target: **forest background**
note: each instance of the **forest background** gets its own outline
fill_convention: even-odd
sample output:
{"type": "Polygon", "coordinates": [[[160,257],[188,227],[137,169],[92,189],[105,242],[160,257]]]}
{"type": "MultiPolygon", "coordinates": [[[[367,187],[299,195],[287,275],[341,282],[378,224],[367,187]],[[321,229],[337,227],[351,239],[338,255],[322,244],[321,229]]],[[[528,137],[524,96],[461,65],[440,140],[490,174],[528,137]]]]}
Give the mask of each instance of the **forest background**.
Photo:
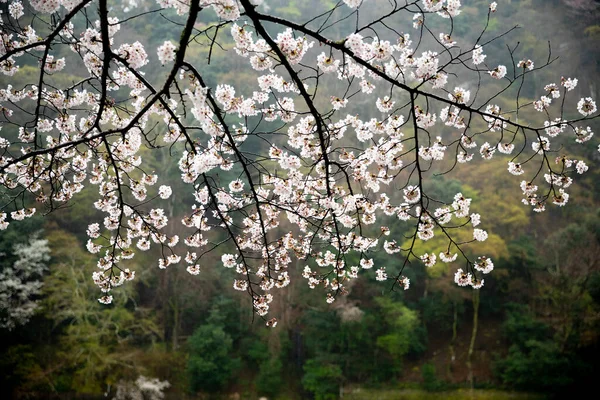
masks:
{"type": "MultiPolygon", "coordinates": [[[[473,199],[473,208],[484,215],[490,237],[481,250],[496,260],[496,269],[480,292],[455,286],[448,266],[425,267],[414,262],[406,273],[412,283],[409,292],[390,291],[390,285],[375,281],[374,275],[354,282],[348,295],[329,305],[298,279],[280,293],[284,298],[270,312],[280,320],[275,329],[266,329],[262,321],[254,319],[249,298],[231,289],[229,272],[218,266],[217,254],[204,257],[200,275],[191,277],[182,266],[162,270],[155,267],[156,253],[140,253],[129,266],[136,271],[136,282],[114,292],[115,300],[109,307],[97,303],[98,292],[91,278],[97,259],[85,251],[86,227],[101,216],[92,206],[93,190],[86,189],[67,208],[13,225],[0,233],[0,282],[18,262],[38,262],[40,266],[29,279],[42,284],[35,314],[26,324],[0,330],[0,391],[12,398],[72,398],[73,393],[86,398],[112,398],[138,389],[154,395],[164,390],[168,398],[232,397],[285,399],[346,397],[416,388],[434,393],[461,388],[516,390],[548,395],[581,393],[595,388],[594,371],[599,367],[600,301],[600,158],[594,140],[577,149],[591,169],[573,188],[570,205],[538,215],[520,203],[520,191],[503,158],[458,167],[448,174],[428,176],[428,193],[447,200],[460,191],[473,199]]],[[[600,97],[600,2],[591,0],[502,0],[488,30],[497,34],[514,25],[522,26],[502,41],[485,48],[490,58],[501,60],[507,56],[506,44],[515,45],[530,59],[546,60],[549,41],[558,60],[534,75],[521,96],[532,99],[547,82],[558,82],[561,76],[579,78],[576,97],[600,97]]],[[[184,193],[177,166],[167,147],[163,152],[146,150],[143,156],[170,182],[174,192],[167,209],[169,218],[179,220],[194,199],[184,193]]],[[[133,20],[124,26],[131,41],[139,39],[149,50],[180,34],[176,25],[160,23],[171,15],[167,12],[133,20]]],[[[209,86],[225,82],[241,87],[254,76],[245,73],[242,60],[231,55],[232,42],[211,54],[213,67],[206,75],[209,86]]],[[[467,41],[484,24],[488,1],[465,1],[455,37],[467,41]]],[[[322,0],[268,0],[268,5],[279,15],[300,21],[322,6],[322,0]]],[[[2,85],[22,86],[36,78],[37,66],[27,66],[12,78],[2,78],[2,85]]],[[[208,47],[190,46],[190,60],[207,58],[208,47]]],[[[155,67],[148,69],[147,79],[156,81],[165,69],[154,59],[155,67]]],[[[78,80],[77,68],[56,75],[65,83],[78,80]]],[[[374,257],[391,266],[404,261],[381,252],[374,257]]],[[[531,111],[520,118],[540,122],[540,116],[531,111]]],[[[289,273],[300,275],[303,263],[289,273]]],[[[600,124],[594,122],[592,129],[600,132],[600,124]]],[[[565,152],[576,144],[565,144],[565,152]]]]}

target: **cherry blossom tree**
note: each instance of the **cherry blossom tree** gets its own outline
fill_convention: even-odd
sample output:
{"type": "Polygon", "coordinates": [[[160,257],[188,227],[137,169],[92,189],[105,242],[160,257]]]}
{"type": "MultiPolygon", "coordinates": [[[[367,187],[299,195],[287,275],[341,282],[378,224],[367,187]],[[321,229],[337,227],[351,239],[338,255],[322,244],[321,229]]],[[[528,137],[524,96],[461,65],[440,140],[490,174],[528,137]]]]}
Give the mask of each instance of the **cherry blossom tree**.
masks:
{"type": "Polygon", "coordinates": [[[13,261],[8,266],[4,263],[0,264],[0,328],[13,329],[17,326],[26,324],[34,314],[38,306],[36,299],[40,294],[42,285],[41,277],[47,268],[47,263],[50,259],[50,251],[47,240],[38,238],[39,233],[31,234],[26,243],[18,243],[13,246],[12,254],[4,254],[0,251],[0,257],[7,261],[13,261]]]}
{"type": "Polygon", "coordinates": [[[92,185],[98,193],[93,206],[106,216],[89,224],[87,249],[98,256],[98,271],[91,277],[102,292],[99,302],[111,303],[111,291],[136,276],[128,265],[135,254],[157,248],[159,269],[186,262],[189,274],[200,274],[208,253],[218,252],[223,267],[235,270],[234,289],[249,293],[255,312],[273,327],[278,321],[267,314],[278,289],[288,286],[297,265],[310,288],[320,288],[327,303],[346,293],[349,283],[370,269],[393,290],[409,289],[410,283],[404,272],[413,263],[454,263],[456,284],[479,290],[495,265],[489,256],[477,253],[477,243],[487,240],[484,217],[471,207],[471,199],[458,192],[453,199],[435,199],[426,192],[424,183],[434,172],[447,173],[462,165],[502,157],[523,194],[523,204],[537,212],[566,205],[574,178],[589,168],[580,156],[565,154],[565,142],[585,143],[594,135],[587,123],[598,115],[593,97],[576,98],[572,93],[579,80],[564,76],[534,89],[537,98],[530,100],[522,96],[532,76],[555,61],[550,47],[547,58],[535,61],[508,40],[514,27],[492,36],[487,30],[502,5],[488,4],[482,26],[471,41],[454,34],[461,21],[460,0],[342,0],[299,21],[274,14],[263,0],[173,0],[110,2],[106,0],[15,0],[3,8],[0,70],[4,76],[0,96],[2,135],[0,142],[0,229],[39,212],[48,213],[77,200],[77,193],[92,185]],[[170,220],[163,206],[173,194],[172,183],[148,166],[141,154],[145,150],[172,149],[187,191],[181,194],[195,201],[182,219],[170,220]],[[157,13],[180,32],[179,39],[168,39],[155,49],[131,40],[125,32],[133,21],[157,13]],[[231,82],[213,82],[215,53],[226,51],[231,63],[243,64],[252,83],[237,87],[231,82]],[[447,245],[434,252],[419,254],[416,244],[439,235],[447,245]],[[491,63],[485,49],[507,40],[503,64],[491,63]],[[36,67],[36,80],[17,88],[10,83],[26,68],[36,67]],[[79,80],[68,83],[57,78],[70,68],[83,72],[79,80]],[[395,265],[376,264],[373,253],[384,250],[395,265]],[[402,222],[411,228],[409,235],[398,235],[392,227],[402,222]],[[204,49],[204,60],[189,54],[196,48],[204,49]],[[158,69],[165,72],[155,80],[147,73],[158,69]],[[173,233],[172,225],[182,226],[183,237],[173,233]],[[532,111],[541,117],[529,120],[532,111]]]}

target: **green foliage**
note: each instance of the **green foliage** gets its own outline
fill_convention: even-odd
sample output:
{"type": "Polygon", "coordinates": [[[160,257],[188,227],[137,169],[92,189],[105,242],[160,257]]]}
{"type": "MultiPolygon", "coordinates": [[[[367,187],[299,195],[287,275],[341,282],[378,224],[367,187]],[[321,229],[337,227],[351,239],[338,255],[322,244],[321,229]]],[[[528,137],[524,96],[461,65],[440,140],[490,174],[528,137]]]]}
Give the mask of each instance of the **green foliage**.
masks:
{"type": "Polygon", "coordinates": [[[274,396],[281,391],[283,383],[282,371],[283,369],[283,363],[279,357],[275,357],[264,361],[260,365],[258,373],[255,381],[257,390],[260,394],[264,394],[268,396],[274,396]]]}
{"type": "Polygon", "coordinates": [[[389,400],[437,400],[441,399],[448,400],[463,400],[467,399],[472,400],[542,400],[547,398],[539,394],[499,391],[500,390],[462,389],[433,393],[421,390],[411,389],[392,389],[388,390],[366,389],[362,388],[344,396],[344,400],[362,400],[366,399],[389,400]]]}
{"type": "Polygon", "coordinates": [[[190,387],[191,391],[196,392],[200,391],[205,392],[215,392],[223,388],[226,383],[231,379],[234,372],[239,368],[240,360],[232,357],[233,340],[224,330],[222,326],[209,322],[197,328],[187,342],[189,357],[186,370],[189,377],[190,387]]]}
{"type": "Polygon", "coordinates": [[[400,302],[395,302],[387,297],[381,297],[374,299],[381,309],[383,320],[386,325],[385,333],[376,339],[377,346],[381,348],[391,356],[395,367],[396,372],[400,372],[402,364],[403,357],[410,353],[418,353],[423,352],[426,347],[425,342],[426,336],[423,331],[416,311],[410,309],[400,302]]]}
{"type": "Polygon", "coordinates": [[[243,348],[247,349],[246,360],[250,362],[252,368],[259,366],[269,358],[269,353],[267,345],[264,341],[254,336],[251,336],[244,339],[241,344],[243,348]]]}
{"type": "Polygon", "coordinates": [[[527,306],[520,304],[511,303],[506,305],[507,311],[507,317],[502,327],[504,336],[517,345],[523,345],[529,340],[537,340],[542,341],[550,338],[551,336],[549,327],[536,319],[527,306]]]}
{"type": "Polygon", "coordinates": [[[592,273],[589,280],[588,287],[589,292],[593,300],[596,304],[600,304],[600,272],[596,271],[596,272],[592,273]]]}
{"type": "Polygon", "coordinates": [[[584,31],[585,35],[586,35],[592,38],[596,39],[600,37],[600,25],[594,25],[592,26],[588,26],[584,31]]]}
{"type": "Polygon", "coordinates": [[[518,389],[537,391],[552,391],[563,388],[575,382],[577,369],[576,360],[561,352],[557,344],[550,340],[543,341],[527,340],[524,344],[511,346],[507,357],[496,364],[497,372],[501,379],[505,384],[518,389]]]}
{"type": "Polygon", "coordinates": [[[23,386],[29,389],[34,388],[41,388],[30,378],[43,372],[34,348],[30,345],[17,345],[9,348],[4,352],[0,358],[0,383],[5,393],[9,393],[11,387],[16,387],[20,384],[22,385],[21,390],[23,390],[23,386]]]}
{"type": "Polygon", "coordinates": [[[542,268],[542,264],[536,248],[536,241],[532,237],[523,235],[508,244],[510,256],[507,260],[506,266],[510,268],[512,274],[518,274],[520,279],[521,277],[529,275],[533,269],[534,270],[542,268]]]}
{"type": "Polygon", "coordinates": [[[342,341],[343,345],[340,355],[336,357],[342,364],[344,375],[349,381],[366,381],[374,384],[384,382],[388,380],[392,377],[393,369],[388,361],[381,357],[380,350],[376,344],[377,335],[383,330],[377,328],[378,323],[381,319],[380,310],[369,310],[359,321],[344,321],[341,323],[339,335],[336,336],[342,341]]]}
{"type": "Polygon", "coordinates": [[[421,368],[422,375],[423,381],[423,388],[428,391],[440,391],[448,388],[446,383],[439,379],[436,374],[436,369],[434,364],[430,363],[425,363],[421,368]]]}
{"type": "MultiPolygon", "coordinates": [[[[425,324],[435,324],[435,329],[437,333],[446,332],[450,332],[452,329],[454,307],[452,301],[444,296],[440,293],[434,293],[424,298],[420,299],[419,304],[422,311],[422,319],[425,324]]],[[[463,310],[461,306],[461,315],[463,310]]]]}
{"type": "Polygon", "coordinates": [[[127,291],[121,291],[113,305],[106,307],[97,302],[97,289],[90,277],[92,271],[96,269],[94,257],[84,251],[82,246],[73,235],[61,230],[53,229],[53,234],[48,238],[54,260],[50,267],[51,273],[45,280],[43,306],[47,315],[61,331],[62,335],[56,348],[56,356],[65,362],[63,366],[54,370],[57,375],[66,374],[70,377],[68,387],[72,390],[83,393],[104,393],[107,384],[113,384],[125,377],[135,377],[134,357],[136,353],[135,348],[126,348],[126,343],[133,342],[141,346],[148,340],[155,338],[157,329],[151,317],[141,309],[127,308],[127,291]]]}
{"type": "Polygon", "coordinates": [[[394,369],[393,360],[376,345],[377,337],[386,333],[387,327],[382,324],[383,312],[375,303],[371,307],[361,310],[365,313],[358,319],[347,319],[348,317],[339,317],[345,315],[343,308],[335,312],[327,308],[319,312],[315,310],[308,311],[303,319],[306,325],[303,331],[304,344],[309,358],[314,357],[341,366],[344,376],[350,381],[366,381],[370,383],[382,383],[393,377],[394,369]]]}
{"type": "Polygon", "coordinates": [[[543,323],[536,320],[530,311],[522,305],[511,304],[507,313],[507,318],[503,326],[504,335],[512,342],[507,357],[498,361],[495,366],[496,372],[504,384],[519,389],[542,391],[552,391],[563,388],[574,383],[577,375],[582,367],[581,361],[574,355],[564,351],[552,337],[550,327],[543,323]]]}
{"type": "Polygon", "coordinates": [[[304,318],[307,324],[303,337],[306,347],[316,354],[334,354],[341,353],[341,342],[333,337],[330,333],[339,332],[340,328],[340,321],[334,310],[317,311],[319,310],[310,310],[305,313],[304,318]]]}
{"type": "MultiPolygon", "coordinates": [[[[282,359],[286,352],[270,350],[265,335],[259,336],[254,335],[245,337],[241,345],[242,348],[247,348],[246,360],[250,362],[250,369],[259,370],[254,381],[258,393],[269,396],[274,396],[281,391],[283,383],[283,363],[282,359]]],[[[280,342],[280,337],[272,337],[280,342]]]]}
{"type": "Polygon", "coordinates": [[[339,390],[339,386],[343,377],[341,368],[335,364],[323,362],[317,359],[309,359],[304,365],[304,371],[305,373],[302,379],[302,384],[304,389],[314,394],[315,400],[333,400],[338,398],[339,390]]]}

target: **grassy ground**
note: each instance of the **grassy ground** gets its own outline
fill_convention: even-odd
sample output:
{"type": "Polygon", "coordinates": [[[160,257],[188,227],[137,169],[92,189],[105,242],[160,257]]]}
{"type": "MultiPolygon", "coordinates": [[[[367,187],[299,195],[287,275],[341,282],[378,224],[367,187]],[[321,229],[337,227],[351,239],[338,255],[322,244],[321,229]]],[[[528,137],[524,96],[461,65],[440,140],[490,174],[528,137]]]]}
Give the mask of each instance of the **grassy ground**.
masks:
{"type": "Polygon", "coordinates": [[[355,389],[351,392],[345,393],[343,397],[344,400],[434,400],[442,399],[447,400],[543,400],[544,396],[533,394],[492,390],[487,390],[477,389],[472,391],[468,389],[461,389],[452,391],[440,392],[428,392],[414,389],[400,390],[382,390],[360,389],[355,389]]]}

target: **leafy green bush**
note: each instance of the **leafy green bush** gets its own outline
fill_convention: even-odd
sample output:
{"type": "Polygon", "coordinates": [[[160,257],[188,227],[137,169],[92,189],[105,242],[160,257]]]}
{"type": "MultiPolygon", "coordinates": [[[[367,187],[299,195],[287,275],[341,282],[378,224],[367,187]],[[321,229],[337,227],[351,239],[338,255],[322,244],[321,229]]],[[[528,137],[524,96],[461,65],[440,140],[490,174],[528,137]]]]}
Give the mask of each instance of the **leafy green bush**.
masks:
{"type": "Polygon", "coordinates": [[[376,342],[377,346],[381,348],[392,358],[395,372],[400,374],[404,356],[409,355],[417,355],[423,353],[427,347],[427,335],[426,331],[420,322],[418,312],[409,308],[401,302],[397,302],[385,297],[379,297],[374,299],[380,308],[382,317],[386,328],[385,334],[377,337],[376,342]]]}
{"type": "Polygon", "coordinates": [[[187,372],[189,376],[190,388],[193,392],[201,391],[206,392],[215,392],[222,388],[230,379],[239,366],[239,359],[232,358],[231,353],[233,345],[233,340],[220,326],[209,323],[198,327],[188,341],[189,353],[189,357],[187,367],[187,372]]]}
{"type": "Polygon", "coordinates": [[[504,384],[514,388],[532,391],[556,391],[574,384],[583,367],[581,360],[575,355],[561,348],[552,336],[552,331],[549,326],[537,320],[527,307],[520,305],[509,305],[506,321],[503,326],[503,333],[511,343],[507,357],[496,362],[495,371],[504,384]]]}
{"type": "Polygon", "coordinates": [[[567,355],[562,353],[556,343],[552,341],[543,341],[529,340],[522,346],[514,345],[510,347],[508,356],[496,364],[497,371],[504,383],[516,388],[533,391],[553,391],[567,386],[574,383],[574,369],[573,360],[567,355]]]}
{"type": "Polygon", "coordinates": [[[439,391],[447,389],[447,386],[445,382],[437,378],[435,365],[431,363],[425,363],[422,367],[423,388],[428,391],[439,391]]]}
{"type": "Polygon", "coordinates": [[[507,317],[502,327],[503,335],[513,343],[522,346],[529,340],[543,340],[551,338],[550,328],[545,324],[535,319],[534,315],[530,311],[528,307],[521,304],[511,303],[507,305],[507,317]]]}
{"type": "Polygon", "coordinates": [[[305,374],[302,379],[302,386],[308,391],[313,393],[316,400],[332,400],[337,399],[339,392],[339,387],[342,377],[342,371],[339,365],[323,363],[315,359],[311,359],[306,362],[304,366],[305,374]]]}
{"type": "Polygon", "coordinates": [[[276,395],[280,391],[283,382],[282,377],[282,371],[283,365],[280,358],[272,358],[264,361],[260,364],[259,371],[256,380],[256,387],[259,393],[271,396],[276,395]]]}

